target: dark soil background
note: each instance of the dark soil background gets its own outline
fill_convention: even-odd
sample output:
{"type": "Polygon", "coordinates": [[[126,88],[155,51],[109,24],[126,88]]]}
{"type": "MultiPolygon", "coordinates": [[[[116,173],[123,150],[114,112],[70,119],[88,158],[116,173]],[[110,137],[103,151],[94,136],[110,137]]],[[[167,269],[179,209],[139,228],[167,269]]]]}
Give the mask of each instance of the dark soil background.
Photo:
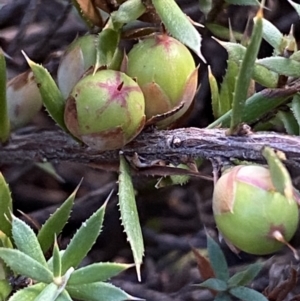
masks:
{"type": "MultiPolygon", "coordinates": [[[[206,255],[206,231],[214,238],[218,239],[211,208],[212,182],[192,178],[185,186],[175,186],[158,189],[154,188],[157,178],[134,178],[137,195],[137,201],[144,237],[146,250],[142,272],[142,282],[138,283],[134,269],[128,270],[111,281],[131,294],[152,301],[205,301],[214,299],[208,290],[200,290],[190,284],[200,283],[202,279],[191,251],[191,245],[206,255]]],[[[107,207],[103,231],[96,244],[85,260],[84,264],[99,261],[133,262],[132,255],[121,224],[117,203],[117,174],[94,169],[88,166],[71,163],[53,162],[58,175],[50,175],[34,164],[0,166],[1,171],[10,185],[15,209],[23,211],[38,225],[42,224],[48,217],[67,197],[83,178],[71,218],[59,240],[61,248],[65,247],[75,230],[98,208],[102,205],[111,190],[115,191],[107,207]]],[[[0,0],[0,4],[6,4],[0,10],[0,45],[11,58],[7,60],[9,78],[29,69],[21,53],[23,49],[33,61],[43,64],[55,76],[60,57],[67,46],[76,36],[85,34],[88,30],[68,1],[52,0],[0,0]]],[[[242,253],[238,255],[231,252],[226,245],[221,243],[230,267],[231,273],[241,270],[248,264],[260,260],[266,262],[263,270],[250,287],[263,292],[268,286],[271,290],[290,276],[291,265],[296,268],[299,264],[287,248],[273,256],[259,257],[242,253]]],[[[201,64],[200,75],[201,88],[198,92],[192,112],[182,125],[204,127],[212,120],[206,65],[201,64]]],[[[299,17],[285,0],[268,1],[267,5],[272,9],[266,12],[266,17],[271,21],[285,34],[289,32],[291,24],[295,24],[295,36],[300,38],[300,26],[299,17]]],[[[218,80],[222,79],[226,66],[226,53],[211,36],[209,31],[201,29],[203,36],[203,53],[218,80]]],[[[232,6],[218,17],[219,24],[227,25],[230,18],[233,29],[243,32],[248,18],[255,15],[255,8],[232,6]]],[[[179,0],[179,4],[194,20],[201,23],[203,19],[196,0],[179,0]]],[[[56,127],[48,116],[43,110],[33,121],[30,126],[43,128],[56,127]]],[[[291,300],[295,295],[300,294],[300,283],[299,281],[284,300],[291,300]]],[[[264,42],[259,55],[263,57],[272,55],[272,49],[264,42]]],[[[200,172],[211,176],[211,164],[205,161],[200,172]]],[[[292,242],[296,247],[300,246],[299,233],[292,242]]],[[[270,300],[283,300],[278,297],[270,300]]]]}

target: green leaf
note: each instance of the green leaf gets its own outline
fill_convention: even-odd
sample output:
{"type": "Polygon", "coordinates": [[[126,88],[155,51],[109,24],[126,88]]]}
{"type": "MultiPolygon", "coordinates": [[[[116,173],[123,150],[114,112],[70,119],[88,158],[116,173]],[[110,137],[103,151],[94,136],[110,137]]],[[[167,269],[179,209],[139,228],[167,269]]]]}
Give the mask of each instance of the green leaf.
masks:
{"type": "Polygon", "coordinates": [[[27,287],[21,290],[19,290],[8,300],[11,301],[34,301],[35,299],[47,285],[43,283],[39,283],[27,287]]]}
{"type": "Polygon", "coordinates": [[[245,287],[238,287],[230,289],[230,293],[234,296],[244,301],[254,301],[252,300],[259,301],[268,301],[268,299],[260,293],[252,289],[245,287]]]}
{"type": "Polygon", "coordinates": [[[227,27],[214,23],[206,23],[205,26],[212,32],[214,36],[225,40],[229,40],[232,34],[236,41],[241,41],[243,38],[243,34],[240,33],[233,30],[231,34],[230,31],[227,27]]]}
{"type": "Polygon", "coordinates": [[[271,22],[266,19],[263,18],[262,20],[263,24],[263,39],[265,39],[275,50],[277,54],[280,54],[282,50],[281,48],[283,39],[283,34],[278,30],[276,26],[274,26],[271,22]]]}
{"type": "MultiPolygon", "coordinates": [[[[8,297],[11,293],[12,292],[12,288],[8,280],[4,279],[2,280],[0,280],[0,300],[2,301],[6,301],[8,297]]],[[[1,262],[0,264],[1,266],[1,262]]]]}
{"type": "Polygon", "coordinates": [[[292,100],[291,105],[291,109],[295,117],[295,118],[297,121],[299,128],[299,133],[300,131],[300,94],[298,93],[296,94],[295,94],[292,100]]]}
{"type": "Polygon", "coordinates": [[[245,103],[247,99],[248,90],[252,76],[255,64],[256,58],[258,54],[259,49],[262,37],[262,9],[261,7],[257,14],[256,19],[251,38],[250,42],[248,46],[242,62],[240,68],[239,74],[237,79],[233,98],[232,109],[231,121],[230,128],[230,132],[232,135],[235,131],[237,126],[242,122],[243,114],[245,107],[245,103]]]}
{"type": "Polygon", "coordinates": [[[67,222],[69,218],[71,210],[73,206],[75,197],[78,190],[80,186],[81,181],[74,191],[67,199],[49,218],[43,225],[38,233],[37,237],[43,251],[46,252],[50,247],[54,240],[54,236],[59,234],[67,222]]]}
{"type": "Polygon", "coordinates": [[[59,287],[54,283],[51,283],[47,285],[35,299],[34,301],[54,301],[58,299],[56,298],[60,295],[61,291],[61,288],[59,287]]]}
{"type": "Polygon", "coordinates": [[[281,160],[283,159],[284,154],[281,153],[277,154],[272,148],[268,147],[264,147],[262,154],[266,159],[267,160],[271,175],[272,182],[277,191],[286,196],[288,200],[291,200],[291,202],[294,202],[294,190],[291,178],[285,166],[282,162],[281,160]]]}
{"type": "Polygon", "coordinates": [[[219,293],[218,293],[216,297],[215,296],[214,301],[232,301],[232,300],[230,296],[227,292],[221,292],[219,293]]]}
{"type": "Polygon", "coordinates": [[[243,286],[247,284],[253,280],[258,274],[261,270],[263,266],[263,264],[258,262],[250,265],[243,271],[237,273],[231,277],[228,281],[228,286],[243,286]]]}
{"type": "Polygon", "coordinates": [[[1,172],[0,173],[0,231],[4,232],[8,238],[11,238],[11,230],[12,226],[11,223],[11,219],[12,203],[11,194],[8,185],[5,180],[1,172]]]}
{"type": "Polygon", "coordinates": [[[165,26],[172,36],[174,37],[187,46],[192,50],[206,63],[206,61],[202,55],[200,50],[201,46],[201,36],[190,22],[174,0],[163,0],[165,1],[157,0],[151,0],[159,16],[162,20],[165,26]]]}
{"type": "Polygon", "coordinates": [[[269,58],[264,58],[256,61],[256,63],[269,69],[270,70],[282,75],[294,77],[300,77],[300,62],[287,58],[281,57],[267,57],[269,58]]]}
{"type": "Polygon", "coordinates": [[[212,0],[199,0],[199,8],[201,12],[205,15],[205,17],[206,19],[208,14],[212,8],[212,0]]]}
{"type": "Polygon", "coordinates": [[[129,264],[115,263],[105,262],[107,263],[95,263],[77,270],[72,273],[68,282],[68,285],[72,285],[85,284],[95,282],[106,281],[112,277],[129,268],[133,266],[134,265],[129,264]]]}
{"type": "Polygon", "coordinates": [[[220,100],[218,84],[216,80],[216,79],[211,71],[211,69],[209,65],[208,68],[208,77],[210,86],[212,103],[212,108],[214,117],[216,118],[221,117],[219,116],[223,114],[220,114],[220,100]]]}
{"type": "Polygon", "coordinates": [[[135,198],[135,194],[130,173],[129,168],[124,156],[120,155],[120,164],[119,187],[119,203],[121,215],[121,219],[129,242],[132,250],[138,278],[139,282],[141,280],[140,271],[140,267],[142,262],[142,258],[144,254],[144,246],[142,233],[140,225],[139,218],[135,198]]]}
{"type": "Polygon", "coordinates": [[[64,122],[64,115],[65,101],[53,78],[51,76],[49,72],[42,66],[37,64],[30,60],[24,52],[22,52],[30,67],[33,72],[34,76],[42,97],[44,105],[51,116],[54,120],[64,131],[68,132],[64,122]]]}
{"type": "MultiPolygon", "coordinates": [[[[260,117],[268,113],[287,101],[287,99],[296,92],[286,93],[281,93],[284,91],[281,89],[266,89],[262,91],[257,93],[256,93],[247,99],[245,106],[244,112],[242,117],[242,121],[248,124],[258,121],[260,117]]],[[[229,127],[232,109],[208,126],[208,128],[214,128],[218,126],[229,127]]]]}
{"type": "Polygon", "coordinates": [[[293,1],[289,0],[288,1],[291,5],[296,11],[300,18],[300,4],[299,4],[293,1]]]}
{"type": "Polygon", "coordinates": [[[53,251],[53,257],[52,255],[53,261],[53,271],[54,277],[60,277],[61,275],[61,258],[59,249],[56,238],[55,236],[53,251]]]}
{"type": "Polygon", "coordinates": [[[8,114],[8,112],[6,94],[6,64],[4,54],[0,46],[0,143],[2,142],[3,143],[7,141],[9,137],[10,131],[10,124],[8,114]]]}
{"type": "Polygon", "coordinates": [[[89,219],[87,219],[77,231],[71,240],[65,251],[62,256],[62,275],[71,267],[76,268],[84,258],[87,254],[95,242],[101,231],[106,203],[102,207],[97,210],[89,219]]]}
{"type": "Polygon", "coordinates": [[[52,283],[53,276],[51,272],[41,264],[29,256],[18,250],[12,249],[0,248],[0,256],[4,261],[14,272],[28,277],[41,282],[48,283],[52,283]]]}
{"type": "Polygon", "coordinates": [[[120,37],[120,33],[110,28],[105,28],[107,29],[102,30],[98,37],[98,44],[97,49],[96,58],[95,73],[99,67],[104,66],[108,66],[112,62],[117,49],[120,37]]]}
{"type": "Polygon", "coordinates": [[[117,28],[122,25],[126,23],[128,23],[137,19],[146,11],[146,7],[143,4],[141,0],[129,0],[121,4],[117,11],[114,11],[111,15],[112,20],[117,26],[117,28]],[[120,25],[119,26],[115,23],[119,23],[120,25]]]}
{"type": "Polygon", "coordinates": [[[107,283],[99,282],[94,283],[72,286],[67,285],[66,288],[72,298],[76,298],[81,300],[98,301],[111,301],[140,300],[129,295],[119,288],[111,284],[107,283]]]}
{"type": "Polygon", "coordinates": [[[17,217],[13,217],[12,224],[12,235],[15,243],[18,249],[22,252],[38,262],[45,267],[47,267],[47,264],[41,248],[36,236],[33,230],[24,222],[18,218],[17,217]]]}
{"type": "Polygon", "coordinates": [[[259,1],[255,0],[225,0],[225,2],[229,3],[227,4],[240,5],[250,5],[257,6],[259,5],[259,1]]]}
{"type": "Polygon", "coordinates": [[[212,267],[214,271],[216,277],[220,280],[226,281],[229,279],[229,275],[228,266],[224,255],[221,249],[217,243],[208,235],[207,236],[207,246],[209,258],[212,267]]]}
{"type": "MultiPolygon", "coordinates": [[[[271,88],[275,88],[277,87],[278,79],[278,74],[270,70],[263,66],[255,64],[252,76],[255,81],[266,87],[271,88]]],[[[220,43],[227,51],[229,56],[229,60],[231,60],[235,62],[239,65],[240,65],[242,60],[243,60],[247,48],[240,44],[228,42],[220,42],[220,43]]]]}
{"type": "Polygon", "coordinates": [[[286,130],[287,134],[292,135],[299,135],[299,126],[295,117],[291,111],[279,111],[276,116],[280,119],[284,126],[286,130]]]}
{"type": "Polygon", "coordinates": [[[197,284],[197,286],[204,288],[206,288],[220,292],[228,290],[227,289],[227,283],[225,281],[218,279],[214,278],[210,278],[200,284],[197,284]]]}

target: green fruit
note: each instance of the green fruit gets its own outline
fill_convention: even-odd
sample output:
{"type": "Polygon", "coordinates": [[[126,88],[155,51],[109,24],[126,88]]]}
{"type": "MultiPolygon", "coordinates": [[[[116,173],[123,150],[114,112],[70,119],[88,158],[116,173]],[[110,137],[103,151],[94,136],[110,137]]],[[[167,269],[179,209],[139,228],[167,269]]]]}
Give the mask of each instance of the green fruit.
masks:
{"type": "Polygon", "coordinates": [[[67,127],[72,134],[86,144],[95,149],[101,151],[121,148],[139,134],[144,126],[145,118],[144,112],[145,106],[143,93],[135,81],[122,72],[110,70],[102,70],[93,75],[88,75],[79,81],[73,89],[66,103],[64,119],[67,127]]]}
{"type": "Polygon", "coordinates": [[[268,254],[277,251],[283,247],[285,243],[283,241],[288,242],[292,237],[297,229],[299,216],[297,200],[299,200],[299,194],[295,191],[292,199],[288,199],[282,194],[276,191],[272,182],[269,170],[260,166],[236,166],[226,173],[222,175],[215,185],[213,197],[213,207],[214,217],[218,228],[226,240],[239,249],[248,253],[259,255],[268,254]]]}
{"type": "Polygon", "coordinates": [[[176,107],[182,102],[184,103],[184,108],[174,115],[158,123],[159,128],[166,127],[182,116],[190,106],[193,100],[197,86],[197,70],[192,56],[187,48],[181,43],[175,39],[165,34],[161,34],[144,39],[134,46],[128,55],[128,63],[126,73],[133,78],[135,78],[140,86],[145,96],[146,108],[146,114],[147,120],[156,115],[165,113],[176,107]]]}
{"type": "Polygon", "coordinates": [[[38,88],[33,75],[32,71],[27,71],[11,79],[7,84],[6,89],[6,93],[8,110],[8,114],[12,131],[13,130],[22,127],[29,123],[33,118],[40,110],[42,106],[42,99],[38,88]]]}

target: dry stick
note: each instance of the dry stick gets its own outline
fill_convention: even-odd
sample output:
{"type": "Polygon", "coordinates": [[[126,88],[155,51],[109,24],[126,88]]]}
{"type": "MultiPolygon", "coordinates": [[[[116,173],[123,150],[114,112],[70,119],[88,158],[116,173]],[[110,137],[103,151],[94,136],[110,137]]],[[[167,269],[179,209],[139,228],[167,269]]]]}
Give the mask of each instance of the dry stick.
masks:
{"type": "MultiPolygon", "coordinates": [[[[148,165],[159,160],[175,163],[183,162],[188,162],[195,158],[202,158],[214,160],[219,158],[228,159],[232,158],[257,162],[264,161],[261,152],[265,145],[284,152],[287,158],[286,162],[287,166],[297,168],[300,166],[300,137],[279,134],[271,132],[261,132],[250,134],[247,136],[225,136],[226,129],[179,128],[180,129],[158,131],[156,130],[143,132],[133,141],[124,147],[122,150],[127,157],[132,157],[136,152],[142,161],[148,165]]],[[[37,162],[50,161],[54,162],[69,161],[87,164],[98,165],[98,167],[107,170],[118,170],[119,161],[118,158],[119,151],[108,151],[100,153],[83,146],[74,141],[65,132],[50,130],[48,131],[42,131],[26,134],[12,134],[10,141],[7,145],[0,146],[0,164],[21,164],[25,162],[37,162]]]]}

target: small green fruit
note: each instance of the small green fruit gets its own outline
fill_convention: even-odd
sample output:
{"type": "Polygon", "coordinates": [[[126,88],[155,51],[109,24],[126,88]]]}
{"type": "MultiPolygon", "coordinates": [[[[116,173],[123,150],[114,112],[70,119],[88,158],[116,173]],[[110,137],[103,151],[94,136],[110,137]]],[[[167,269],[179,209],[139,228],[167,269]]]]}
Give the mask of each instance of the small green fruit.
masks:
{"type": "Polygon", "coordinates": [[[143,93],[135,81],[122,72],[110,70],[102,70],[93,75],[88,75],[79,81],[73,89],[66,103],[64,119],[67,127],[73,135],[91,147],[100,151],[118,149],[122,147],[139,134],[143,127],[145,122],[145,116],[144,112],[145,106],[143,93]]]}
{"type": "Polygon", "coordinates": [[[126,74],[136,79],[144,94],[146,105],[146,115],[147,119],[157,115],[166,113],[176,107],[183,101],[184,107],[174,115],[167,118],[157,124],[161,129],[166,127],[181,117],[189,108],[193,100],[197,86],[197,68],[195,68],[195,63],[191,54],[187,48],[181,43],[175,39],[165,34],[161,34],[144,39],[134,46],[128,55],[128,62],[126,74]]]}
{"type": "Polygon", "coordinates": [[[215,186],[213,196],[213,207],[214,217],[218,228],[226,240],[239,249],[248,253],[259,255],[272,253],[279,250],[284,246],[284,242],[288,242],[292,237],[297,229],[299,216],[297,200],[299,200],[299,194],[295,191],[292,199],[288,199],[274,188],[269,170],[261,166],[236,166],[220,177],[215,186]]]}
{"type": "Polygon", "coordinates": [[[96,55],[97,35],[87,35],[78,38],[70,44],[61,59],[57,75],[58,86],[61,91],[64,98],[67,98],[71,91],[74,86],[88,69],[93,66],[95,66],[96,60],[96,55]]]}
{"type": "Polygon", "coordinates": [[[6,93],[8,110],[8,114],[12,130],[22,127],[29,123],[32,119],[40,110],[42,106],[42,99],[38,88],[33,75],[32,71],[27,71],[9,80],[6,87],[6,93]]]}

